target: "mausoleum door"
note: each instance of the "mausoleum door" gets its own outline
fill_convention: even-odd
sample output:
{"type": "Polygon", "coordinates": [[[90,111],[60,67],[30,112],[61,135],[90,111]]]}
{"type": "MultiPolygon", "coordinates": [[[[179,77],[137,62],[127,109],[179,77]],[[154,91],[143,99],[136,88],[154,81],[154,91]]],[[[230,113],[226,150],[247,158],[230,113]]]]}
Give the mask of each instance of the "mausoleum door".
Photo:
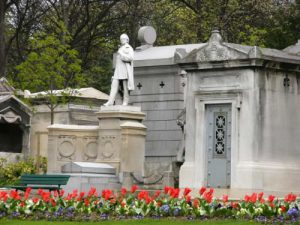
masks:
{"type": "Polygon", "coordinates": [[[231,104],[220,104],[216,105],[206,105],[206,141],[207,163],[207,186],[217,188],[229,188],[230,186],[231,156],[230,151],[231,153],[231,104]]]}

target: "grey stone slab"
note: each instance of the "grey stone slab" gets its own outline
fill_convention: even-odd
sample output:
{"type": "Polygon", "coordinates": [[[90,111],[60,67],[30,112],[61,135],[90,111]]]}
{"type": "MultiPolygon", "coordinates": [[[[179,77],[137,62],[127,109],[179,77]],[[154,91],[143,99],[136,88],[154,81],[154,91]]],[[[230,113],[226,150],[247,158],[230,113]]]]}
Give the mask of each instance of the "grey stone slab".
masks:
{"type": "Polygon", "coordinates": [[[128,106],[118,105],[114,105],[112,106],[101,106],[100,110],[103,112],[109,111],[124,112],[128,111],[129,112],[141,112],[141,108],[137,106],[128,106]]]}
{"type": "Polygon", "coordinates": [[[141,106],[143,111],[148,110],[167,110],[178,109],[182,109],[183,107],[183,101],[179,100],[173,100],[169,101],[155,101],[149,102],[151,101],[141,103],[141,106]]]}
{"type": "Polygon", "coordinates": [[[67,173],[86,173],[105,174],[115,174],[116,172],[115,168],[107,164],[101,163],[82,162],[71,162],[62,166],[62,172],[67,173]]]}
{"type": "Polygon", "coordinates": [[[153,163],[160,163],[171,162],[175,160],[176,158],[172,156],[161,157],[153,156],[147,156],[149,157],[145,157],[145,162],[148,163],[152,164],[153,163]]]}
{"type": "Polygon", "coordinates": [[[144,123],[147,128],[147,130],[148,132],[154,130],[166,130],[167,128],[167,122],[169,121],[144,121],[144,123]]]}
{"type": "Polygon", "coordinates": [[[159,121],[157,120],[172,120],[176,119],[181,110],[161,110],[157,111],[146,111],[147,114],[146,119],[146,120],[150,121],[151,120],[159,121]]]}
{"type": "Polygon", "coordinates": [[[148,142],[150,143],[146,142],[146,146],[150,146],[152,148],[146,148],[145,156],[159,156],[163,157],[170,156],[176,156],[176,155],[178,151],[178,147],[180,143],[180,141],[150,141],[148,142]]]}
{"type": "Polygon", "coordinates": [[[164,140],[168,141],[181,140],[182,134],[183,133],[179,130],[163,130],[161,131],[149,131],[147,132],[147,136],[146,140],[149,141],[159,141],[164,140]]]}
{"type": "Polygon", "coordinates": [[[132,102],[134,106],[136,102],[137,103],[152,101],[150,102],[157,101],[167,101],[178,100],[182,100],[183,102],[183,93],[168,93],[166,94],[154,93],[146,95],[138,95],[136,96],[133,92],[130,98],[131,100],[131,104],[132,102]]]}
{"type": "Polygon", "coordinates": [[[157,75],[161,77],[167,76],[171,74],[172,75],[178,74],[178,72],[180,69],[181,68],[177,65],[161,65],[163,66],[140,67],[135,67],[134,72],[135,78],[137,79],[147,77],[152,77],[157,75]]]}
{"type": "Polygon", "coordinates": [[[69,173],[70,177],[70,178],[66,186],[63,187],[66,192],[66,193],[70,193],[75,189],[76,189],[80,192],[82,191],[87,192],[89,191],[91,187],[95,187],[97,189],[98,193],[105,189],[109,188],[115,190],[119,190],[121,187],[121,183],[120,185],[119,178],[115,175],[105,174],[101,174],[83,173],[85,174],[77,173],[69,173]]]}

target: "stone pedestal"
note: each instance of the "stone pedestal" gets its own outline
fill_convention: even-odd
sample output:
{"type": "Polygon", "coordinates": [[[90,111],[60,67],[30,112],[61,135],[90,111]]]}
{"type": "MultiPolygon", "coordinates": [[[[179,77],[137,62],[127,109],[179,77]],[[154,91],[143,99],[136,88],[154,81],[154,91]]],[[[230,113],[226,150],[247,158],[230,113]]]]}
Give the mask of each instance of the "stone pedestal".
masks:
{"type": "Polygon", "coordinates": [[[132,172],[144,175],[144,169],[145,145],[146,127],[140,122],[145,118],[145,114],[141,112],[140,107],[116,105],[118,106],[102,106],[100,110],[97,114],[99,121],[98,150],[98,155],[97,162],[108,163],[117,169],[117,173],[132,172]]]}

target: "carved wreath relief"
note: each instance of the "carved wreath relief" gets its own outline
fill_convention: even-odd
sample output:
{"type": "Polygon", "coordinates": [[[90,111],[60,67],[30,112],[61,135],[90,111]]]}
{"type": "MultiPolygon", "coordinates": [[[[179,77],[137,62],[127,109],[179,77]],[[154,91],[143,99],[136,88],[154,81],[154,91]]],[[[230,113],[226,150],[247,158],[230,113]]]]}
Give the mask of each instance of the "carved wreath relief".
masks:
{"type": "Polygon", "coordinates": [[[75,158],[75,153],[76,149],[74,143],[75,139],[76,141],[76,136],[59,136],[58,140],[59,140],[58,152],[57,159],[60,160],[74,160],[75,158]]]}
{"type": "Polygon", "coordinates": [[[101,145],[103,146],[103,150],[101,154],[101,157],[104,159],[111,159],[116,157],[115,155],[114,144],[116,140],[116,136],[112,135],[108,135],[106,136],[101,136],[101,145]]]}
{"type": "Polygon", "coordinates": [[[97,158],[98,154],[97,145],[97,138],[95,137],[85,137],[83,138],[84,142],[84,148],[83,157],[84,159],[89,161],[93,161],[97,158]]]}

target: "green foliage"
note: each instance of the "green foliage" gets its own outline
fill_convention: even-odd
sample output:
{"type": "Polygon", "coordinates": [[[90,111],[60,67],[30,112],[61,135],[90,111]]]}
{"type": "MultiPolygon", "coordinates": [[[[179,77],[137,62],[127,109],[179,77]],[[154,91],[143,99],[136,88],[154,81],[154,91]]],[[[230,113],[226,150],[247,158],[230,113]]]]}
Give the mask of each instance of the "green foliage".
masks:
{"type": "Polygon", "coordinates": [[[18,76],[19,82],[19,87],[22,89],[28,89],[34,92],[44,91],[45,92],[38,97],[45,99],[46,103],[51,111],[51,125],[54,121],[54,110],[60,101],[67,102],[69,97],[75,94],[73,89],[84,85],[84,78],[81,72],[81,61],[78,57],[78,53],[75,49],[71,49],[67,43],[71,41],[71,38],[63,23],[59,22],[60,26],[59,28],[60,34],[57,35],[58,32],[49,34],[42,33],[35,35],[31,41],[31,45],[33,50],[28,56],[26,60],[16,67],[19,72],[18,76]],[[59,89],[63,89],[59,97],[55,91],[59,89]]]}
{"type": "Polygon", "coordinates": [[[0,158],[0,186],[10,185],[17,184],[17,183],[20,178],[22,174],[36,174],[40,172],[46,173],[47,169],[47,159],[44,157],[40,157],[39,162],[38,164],[37,161],[32,158],[26,159],[28,160],[23,160],[16,163],[7,163],[7,160],[3,158],[0,158]]]}
{"type": "Polygon", "coordinates": [[[87,85],[108,93],[112,74],[112,56],[118,47],[119,35],[125,32],[129,35],[131,44],[134,48],[140,45],[137,36],[140,26],[151,25],[156,29],[158,37],[155,45],[172,45],[196,43],[207,41],[214,27],[218,28],[226,42],[281,49],[296,43],[300,36],[300,0],[291,1],[287,0],[280,1],[268,0],[261,1],[251,0],[134,0],[120,1],[116,0],[108,1],[77,1],[75,5],[71,0],[63,0],[54,1],[50,4],[44,4],[36,0],[23,0],[31,4],[26,4],[21,1],[11,1],[15,6],[7,7],[8,13],[5,14],[5,28],[7,60],[6,69],[12,81],[17,82],[16,87],[33,91],[38,91],[78,86],[82,86],[78,80],[86,80],[87,85]]]}
{"type": "Polygon", "coordinates": [[[78,57],[78,53],[75,49],[71,49],[67,42],[70,41],[70,37],[67,32],[62,23],[61,28],[62,35],[60,37],[53,33],[49,34],[42,33],[35,35],[31,42],[33,50],[27,57],[25,61],[16,67],[19,72],[18,76],[20,81],[20,87],[23,89],[28,89],[31,91],[36,92],[44,90],[49,90],[48,93],[51,101],[53,97],[52,92],[55,89],[63,89],[69,87],[76,87],[84,82],[81,72],[81,61],[78,57]]]}

